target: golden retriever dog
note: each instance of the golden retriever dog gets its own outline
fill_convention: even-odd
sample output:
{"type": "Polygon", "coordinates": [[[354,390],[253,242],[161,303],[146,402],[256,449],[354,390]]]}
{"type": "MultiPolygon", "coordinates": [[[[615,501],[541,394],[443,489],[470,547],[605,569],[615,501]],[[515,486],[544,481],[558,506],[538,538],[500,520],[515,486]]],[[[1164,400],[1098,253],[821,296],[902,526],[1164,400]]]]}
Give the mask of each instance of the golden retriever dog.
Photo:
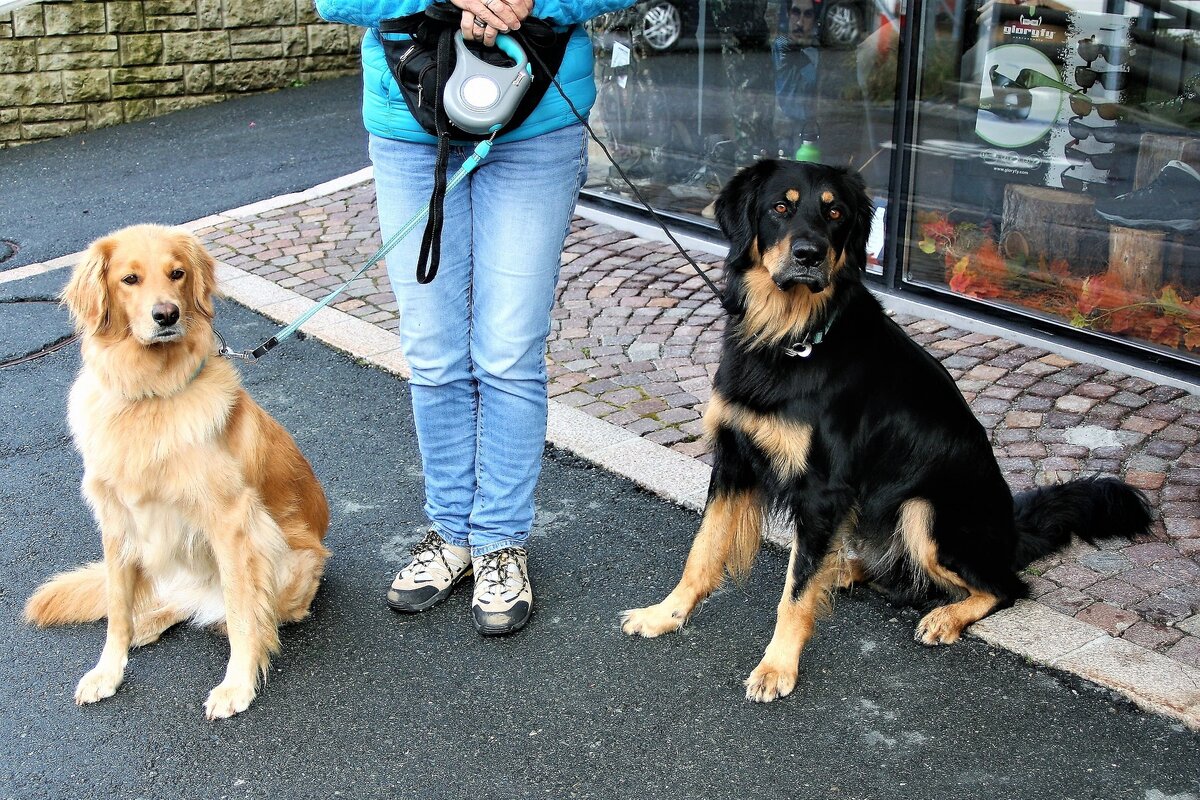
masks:
{"type": "Polygon", "coordinates": [[[89,704],[113,695],[122,682],[130,648],[152,643],[168,628],[185,620],[223,630],[229,637],[230,657],[223,681],[210,692],[204,705],[207,719],[225,718],[245,710],[256,696],[259,674],[265,677],[270,654],[279,650],[278,625],[307,617],[329,551],[321,544],[330,518],[324,492],[292,437],[245,393],[234,367],[217,353],[212,322],[216,264],[195,236],[180,229],[141,225],[120,230],[93,243],[61,294],[82,337],[82,367],[69,396],[69,424],[84,463],[82,492],[101,530],[104,560],[52,577],[26,602],[25,619],[38,626],[94,621],[107,616],[107,638],[96,666],[82,677],[75,692],[76,704],[89,704]]]}

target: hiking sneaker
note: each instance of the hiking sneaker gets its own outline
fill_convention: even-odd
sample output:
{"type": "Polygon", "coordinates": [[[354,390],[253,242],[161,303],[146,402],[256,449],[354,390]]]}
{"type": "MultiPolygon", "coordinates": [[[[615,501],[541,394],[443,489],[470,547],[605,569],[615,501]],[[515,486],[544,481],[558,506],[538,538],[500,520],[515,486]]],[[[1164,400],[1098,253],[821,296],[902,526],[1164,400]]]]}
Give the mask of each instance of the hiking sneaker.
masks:
{"type": "Polygon", "coordinates": [[[533,601],[532,592],[527,570],[527,555],[525,549],[518,547],[507,547],[472,560],[475,576],[472,610],[476,630],[482,635],[500,635],[518,630],[525,625],[529,618],[533,601]]]}
{"type": "Polygon", "coordinates": [[[472,573],[472,566],[469,548],[456,546],[447,543],[431,529],[424,538],[411,549],[412,559],[396,576],[387,593],[387,602],[392,609],[399,612],[418,612],[426,610],[446,598],[457,584],[472,573]]]}
{"type": "Polygon", "coordinates": [[[1143,188],[1111,198],[1096,201],[1095,209],[1099,216],[1114,224],[1130,228],[1160,230],[1188,231],[1200,228],[1200,173],[1183,161],[1173,160],[1166,165],[1152,183],[1143,188]]]}

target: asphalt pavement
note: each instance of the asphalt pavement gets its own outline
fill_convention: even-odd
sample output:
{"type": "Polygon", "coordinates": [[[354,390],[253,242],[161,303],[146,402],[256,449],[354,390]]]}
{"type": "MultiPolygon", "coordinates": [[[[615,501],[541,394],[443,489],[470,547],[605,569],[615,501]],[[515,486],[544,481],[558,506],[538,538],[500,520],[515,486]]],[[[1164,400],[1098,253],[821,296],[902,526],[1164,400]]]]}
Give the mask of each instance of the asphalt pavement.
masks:
{"type": "Polygon", "coordinates": [[[361,78],[350,76],[280,91],[237,98],[218,104],[0,151],[0,239],[17,243],[17,254],[0,262],[0,268],[12,268],[83,250],[90,241],[134,221],[172,225],[183,223],[248,203],[307,188],[368,166],[367,137],[361,122],[361,78]]]}
{"type": "MultiPolygon", "coordinates": [[[[411,797],[750,798],[929,798],[958,797],[1190,800],[1200,797],[1199,735],[1067,674],[1042,669],[970,637],[950,648],[927,649],[911,641],[916,612],[892,608],[866,589],[843,595],[803,656],[800,684],[792,696],[766,706],[745,702],[741,685],[770,637],[786,557],[766,549],[746,585],[729,587],[711,599],[682,634],[648,642],[620,634],[618,611],[659,599],[676,581],[698,517],[559,450],[546,453],[530,553],[537,608],[527,629],[503,639],[481,639],[471,627],[466,588],[425,615],[397,616],[384,606],[383,588],[423,530],[420,471],[405,382],[308,340],[290,341],[243,375],[249,391],[293,433],[327,490],[333,515],[328,544],[333,553],[311,619],[285,629],[268,681],[249,712],[219,723],[204,722],[201,703],[223,672],[228,645],[214,633],[181,627],[131,656],[124,686],[111,699],[80,709],[71,702],[75,682],[95,661],[105,635],[101,624],[39,631],[20,624],[23,600],[47,574],[100,556],[100,542],[77,490],[82,472],[65,424],[65,396],[78,365],[78,349],[71,346],[40,360],[0,371],[0,641],[10,654],[0,665],[0,795],[23,798],[411,797]]],[[[288,155],[248,148],[242,165],[206,207],[171,172],[170,146],[159,147],[142,194],[122,188],[138,144],[126,129],[75,169],[123,177],[57,200],[59,233],[34,262],[78,250],[95,234],[79,208],[106,208],[110,227],[149,220],[182,221],[262,198],[247,175],[278,173],[286,192],[363,166],[345,161],[366,138],[352,131],[345,142],[316,144],[324,131],[315,129],[295,140],[337,154],[284,180],[288,155]]],[[[61,338],[68,326],[64,311],[50,301],[67,275],[60,271],[0,284],[0,358],[61,338]]],[[[274,326],[256,313],[223,301],[217,325],[233,342],[260,341],[274,326]]],[[[24,211],[7,205],[0,216],[0,237],[46,243],[49,219],[26,227],[24,211]]],[[[53,163],[41,150],[72,147],[68,140],[0,153],[0,175],[13,163],[53,163]]],[[[22,185],[17,196],[51,214],[62,185],[51,179],[39,187],[22,185]]],[[[202,112],[185,112],[191,119],[141,128],[150,139],[169,129],[191,137],[206,129],[202,112]]],[[[237,101],[252,119],[258,102],[294,108],[284,93],[237,101]]]]}

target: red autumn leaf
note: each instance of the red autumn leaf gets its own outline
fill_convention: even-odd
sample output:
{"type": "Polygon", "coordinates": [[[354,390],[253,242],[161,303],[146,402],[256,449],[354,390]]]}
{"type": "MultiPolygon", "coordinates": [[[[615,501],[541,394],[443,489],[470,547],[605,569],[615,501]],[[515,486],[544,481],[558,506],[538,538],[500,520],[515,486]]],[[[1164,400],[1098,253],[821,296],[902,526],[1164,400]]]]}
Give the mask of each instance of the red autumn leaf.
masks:
{"type": "Polygon", "coordinates": [[[1165,316],[1156,316],[1146,324],[1146,338],[1150,341],[1175,349],[1179,344],[1181,331],[1172,318],[1165,316]]]}
{"type": "Polygon", "coordinates": [[[932,238],[936,240],[949,240],[954,238],[955,228],[946,218],[942,217],[922,225],[922,233],[927,238],[932,238]]]}
{"type": "Polygon", "coordinates": [[[951,279],[949,283],[951,289],[961,294],[977,298],[986,298],[999,297],[1004,294],[1000,286],[985,277],[973,274],[969,271],[964,270],[955,274],[951,279]]]}
{"type": "Polygon", "coordinates": [[[1193,350],[1200,350],[1200,324],[1187,329],[1183,339],[1183,343],[1186,348],[1193,350]]]}
{"type": "Polygon", "coordinates": [[[990,240],[984,240],[977,252],[977,261],[980,275],[989,277],[995,280],[1004,278],[1008,272],[1006,261],[1000,253],[995,243],[990,240]]]}
{"type": "Polygon", "coordinates": [[[1049,268],[1049,272],[1054,275],[1062,277],[1069,275],[1069,263],[1066,259],[1061,258],[1050,261],[1049,268]]]}
{"type": "Polygon", "coordinates": [[[1107,317],[1107,322],[1106,326],[1108,330],[1114,333],[1134,333],[1138,327],[1140,320],[1137,314],[1133,311],[1129,309],[1121,309],[1114,312],[1107,317]]]}
{"type": "Polygon", "coordinates": [[[1085,279],[1081,288],[1078,306],[1082,313],[1087,314],[1098,309],[1114,309],[1131,304],[1133,300],[1132,296],[1120,286],[1119,279],[1109,273],[1085,279]]]}

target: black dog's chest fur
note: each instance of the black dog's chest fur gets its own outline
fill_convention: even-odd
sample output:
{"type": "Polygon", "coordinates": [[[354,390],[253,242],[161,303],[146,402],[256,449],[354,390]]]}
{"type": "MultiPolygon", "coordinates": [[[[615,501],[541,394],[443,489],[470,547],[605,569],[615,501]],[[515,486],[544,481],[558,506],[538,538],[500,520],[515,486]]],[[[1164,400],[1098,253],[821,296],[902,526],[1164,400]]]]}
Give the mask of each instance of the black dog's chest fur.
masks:
{"type": "Polygon", "coordinates": [[[783,347],[749,347],[733,329],[727,335],[715,385],[723,397],[755,411],[809,426],[813,429],[813,467],[832,460],[832,454],[822,451],[835,450],[859,465],[850,472],[856,483],[869,483],[873,472],[916,449],[934,434],[972,441],[972,446],[990,448],[986,436],[946,370],[890,320],[867,290],[859,284],[849,284],[834,327],[807,357],[785,354],[783,347]]]}

